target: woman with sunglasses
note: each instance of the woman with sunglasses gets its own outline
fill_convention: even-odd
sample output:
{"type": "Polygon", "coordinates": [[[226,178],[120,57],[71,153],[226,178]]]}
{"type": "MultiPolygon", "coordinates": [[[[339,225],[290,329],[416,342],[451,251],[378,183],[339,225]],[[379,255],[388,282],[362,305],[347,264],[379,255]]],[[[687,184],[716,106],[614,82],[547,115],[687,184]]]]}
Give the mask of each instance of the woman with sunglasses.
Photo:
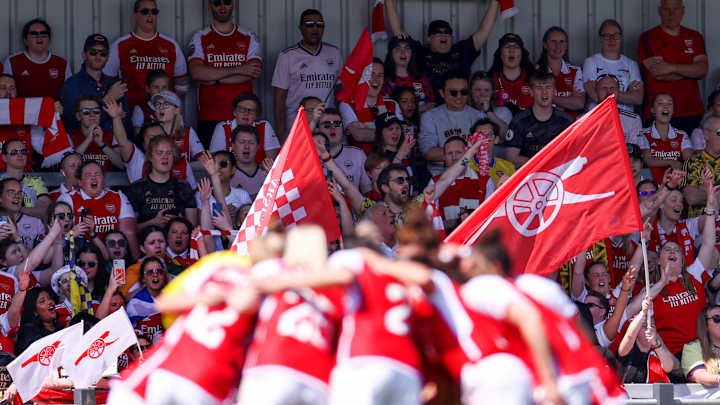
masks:
{"type": "Polygon", "coordinates": [[[707,387],[720,387],[720,306],[713,304],[707,306],[701,310],[697,320],[697,339],[684,345],[682,353],[682,372],[689,382],[702,384],[707,387]]]}
{"type": "Polygon", "coordinates": [[[618,80],[619,90],[616,97],[619,108],[632,112],[635,106],[639,106],[643,104],[644,87],[638,63],[624,55],[620,53],[622,48],[623,32],[619,23],[611,18],[601,23],[598,33],[601,44],[601,51],[585,59],[583,67],[584,77],[583,75],[584,87],[588,97],[588,109],[593,107],[602,100],[599,97],[596,88],[597,83],[601,75],[612,75],[618,80]]]}
{"type": "Polygon", "coordinates": [[[81,249],[91,246],[103,253],[103,257],[108,255],[106,248],[100,239],[96,238],[89,240],[84,237],[93,226],[90,218],[85,217],[75,223],[74,218],[74,214],[70,205],[63,201],[57,201],[50,206],[46,223],[50,224],[54,221],[58,221],[62,228],[62,237],[53,243],[53,250],[47,252],[45,260],[48,264],[57,255],[62,258],[62,265],[69,265],[70,255],[70,231],[73,230],[73,240],[75,248],[75,255],[81,249]]]}
{"type": "Polygon", "coordinates": [[[156,257],[151,257],[144,260],[140,268],[142,288],[134,294],[127,304],[126,310],[129,318],[134,327],[142,332],[150,335],[153,340],[157,338],[162,334],[163,330],[161,315],[156,309],[154,305],[155,298],[159,296],[163,289],[169,281],[169,277],[163,260],[156,257]]]}
{"type": "Polygon", "coordinates": [[[648,323],[648,314],[652,307],[652,302],[644,298],[642,302],[642,310],[631,321],[619,345],[617,353],[623,371],[622,378],[624,383],[652,383],[669,382],[667,374],[680,367],[680,362],[668,349],[653,326],[648,323]]]}
{"type": "Polygon", "coordinates": [[[104,257],[106,262],[106,271],[111,272],[112,260],[120,259],[125,260],[126,266],[133,262],[129,249],[128,240],[126,236],[120,231],[111,231],[106,233],[103,240],[108,256],[104,257]]]}
{"type": "MultiPolygon", "coordinates": [[[[680,358],[683,345],[697,338],[696,320],[706,303],[705,285],[710,279],[710,270],[716,266],[717,262],[714,258],[716,237],[715,228],[715,218],[717,214],[717,194],[720,188],[713,186],[713,174],[709,169],[702,174],[708,196],[706,206],[700,219],[703,223],[702,238],[703,242],[697,254],[693,254],[691,245],[689,254],[693,262],[688,266],[687,253],[683,254],[685,243],[667,238],[660,246],[657,272],[661,274],[660,280],[649,287],[649,295],[653,301],[655,326],[661,338],[673,354],[680,358]]],[[[633,308],[639,308],[644,293],[641,292],[634,298],[629,310],[633,308]]]]}

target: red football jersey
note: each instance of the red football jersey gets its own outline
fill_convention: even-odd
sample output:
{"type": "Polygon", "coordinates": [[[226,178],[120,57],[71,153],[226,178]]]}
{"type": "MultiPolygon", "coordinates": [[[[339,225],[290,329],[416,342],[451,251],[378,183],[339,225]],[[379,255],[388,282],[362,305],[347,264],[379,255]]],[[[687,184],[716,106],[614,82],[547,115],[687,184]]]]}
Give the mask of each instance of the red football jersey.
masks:
{"type": "MultiPolygon", "coordinates": [[[[253,342],[248,350],[246,369],[261,366],[275,365],[284,366],[322,381],[327,384],[334,364],[334,349],[341,316],[339,307],[342,295],[332,291],[328,293],[307,289],[280,292],[266,298],[261,306],[253,342]]],[[[303,269],[285,265],[279,260],[261,262],[253,268],[253,273],[262,276],[272,273],[304,271],[303,269]]]]}
{"type": "Polygon", "coordinates": [[[0,271],[0,314],[6,313],[9,308],[12,298],[17,291],[18,287],[18,282],[14,275],[4,271],[0,271]]]}
{"type": "Polygon", "coordinates": [[[82,217],[82,212],[85,208],[90,210],[95,222],[95,231],[101,239],[106,233],[112,230],[119,230],[119,223],[120,219],[134,217],[134,212],[131,205],[123,193],[106,189],[97,198],[92,198],[86,194],[81,190],[74,191],[67,195],[60,195],[59,200],[64,201],[70,204],[75,214],[75,223],[78,223],[82,217]]]}
{"type": "Polygon", "coordinates": [[[182,158],[189,162],[194,159],[198,158],[204,151],[204,149],[200,141],[196,132],[190,127],[186,127],[181,138],[177,138],[173,134],[172,138],[182,158]]]}
{"type": "Polygon", "coordinates": [[[493,78],[496,96],[499,105],[503,105],[506,103],[511,103],[523,110],[532,106],[534,100],[526,73],[524,71],[518,79],[511,81],[506,78],[503,73],[494,73],[493,78]]]}
{"type": "MultiPolygon", "coordinates": [[[[458,220],[461,207],[474,209],[480,205],[487,197],[489,176],[481,176],[476,171],[469,169],[464,173],[467,174],[456,179],[445,191],[438,199],[439,207],[442,216],[445,221],[458,220]]],[[[437,183],[440,175],[433,177],[433,181],[437,183]]]]}
{"type": "MultiPolygon", "coordinates": [[[[82,160],[85,161],[93,160],[100,164],[104,172],[110,171],[110,170],[115,168],[111,163],[108,155],[92,140],[82,155],[82,160]]],[[[81,129],[78,128],[68,133],[74,146],[76,147],[84,142],[86,138],[81,129]]],[[[103,141],[107,146],[112,146],[114,142],[114,133],[103,130],[103,141]]]]}
{"type": "MultiPolygon", "coordinates": [[[[191,54],[187,61],[200,60],[207,66],[215,68],[231,68],[241,66],[251,61],[263,62],[260,56],[260,46],[252,33],[243,30],[236,26],[229,34],[224,34],[216,30],[214,26],[209,27],[195,33],[191,45],[191,54]]],[[[253,84],[250,80],[245,82],[236,84],[222,84],[200,85],[198,106],[199,112],[199,120],[210,120],[215,121],[232,119],[232,100],[239,94],[246,92],[253,93],[253,84]]]]}
{"type": "MultiPolygon", "coordinates": [[[[27,149],[28,149],[27,162],[25,168],[25,172],[31,172],[33,164],[33,151],[31,145],[31,126],[25,125],[20,125],[16,126],[0,126],[0,149],[3,143],[9,139],[14,138],[19,139],[24,141],[27,149]]],[[[5,172],[7,168],[4,160],[0,158],[0,172],[5,172]]]]}
{"type": "Polygon", "coordinates": [[[32,97],[50,97],[59,101],[62,86],[67,78],[72,74],[70,66],[66,60],[54,54],[49,54],[46,60],[39,62],[33,61],[26,52],[22,52],[10,56],[6,61],[4,67],[5,73],[13,75],[16,81],[17,87],[17,97],[29,98],[32,97]]]}
{"type": "Polygon", "coordinates": [[[351,250],[336,252],[329,260],[328,265],[330,269],[349,269],[356,274],[356,290],[351,289],[348,294],[344,320],[337,351],[338,363],[343,359],[364,356],[376,356],[394,360],[420,372],[421,368],[421,358],[412,336],[411,324],[413,316],[406,287],[392,277],[373,271],[364,261],[360,254],[351,250]]]}
{"type": "Polygon", "coordinates": [[[128,91],[126,95],[130,108],[145,103],[145,83],[147,75],[152,70],[161,69],[166,71],[171,78],[170,89],[174,86],[173,81],[178,79],[187,77],[187,67],[184,56],[180,47],[174,40],[164,35],[157,33],[150,39],[144,39],[131,33],[121,37],[112,44],[108,61],[104,69],[104,73],[110,76],[121,77],[128,87],[128,91]]]}
{"type": "MultiPolygon", "coordinates": [[[[682,151],[692,147],[688,136],[684,131],[671,127],[669,131],[666,139],[663,139],[656,129],[654,123],[651,127],[645,128],[641,131],[640,144],[640,150],[649,149],[653,158],[668,160],[682,161],[682,151]]],[[[662,184],[663,176],[667,168],[665,167],[650,167],[654,179],[658,184],[662,184]]]]}
{"type": "MultiPolygon", "coordinates": [[[[220,140],[215,139],[217,132],[213,134],[209,150],[213,152],[220,150],[232,151],[232,146],[231,142],[232,136],[232,132],[237,125],[235,119],[221,124],[223,132],[224,148],[219,148],[220,140]]],[[[266,155],[265,147],[266,143],[266,131],[269,127],[269,121],[263,120],[255,123],[254,125],[258,132],[260,139],[258,145],[258,149],[256,153],[255,161],[258,165],[265,159],[266,155]]]]}

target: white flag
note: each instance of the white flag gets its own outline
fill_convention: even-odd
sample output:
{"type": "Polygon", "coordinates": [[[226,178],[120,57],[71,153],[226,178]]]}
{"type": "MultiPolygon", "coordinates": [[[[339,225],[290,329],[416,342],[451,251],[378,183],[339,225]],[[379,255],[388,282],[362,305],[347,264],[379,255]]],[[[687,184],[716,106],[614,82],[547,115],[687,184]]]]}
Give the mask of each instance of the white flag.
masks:
{"type": "Polygon", "coordinates": [[[66,350],[62,360],[63,367],[74,384],[75,388],[84,389],[96,383],[101,377],[104,371],[130,346],[138,342],[133,328],[124,309],[120,309],[100,321],[81,338],[79,342],[66,350]]]}
{"type": "Polygon", "coordinates": [[[81,339],[83,331],[83,326],[82,322],[59,331],[34,342],[20,355],[14,361],[6,366],[15,384],[18,388],[18,393],[23,402],[29,401],[41,391],[44,380],[55,372],[59,364],[59,360],[65,351],[81,339]]]}

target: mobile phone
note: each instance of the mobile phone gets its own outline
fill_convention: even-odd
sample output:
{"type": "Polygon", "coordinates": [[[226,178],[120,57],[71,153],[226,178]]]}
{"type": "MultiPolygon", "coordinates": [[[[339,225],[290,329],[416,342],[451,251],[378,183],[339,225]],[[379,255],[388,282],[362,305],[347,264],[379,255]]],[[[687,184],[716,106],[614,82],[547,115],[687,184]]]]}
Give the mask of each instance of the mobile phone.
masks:
{"type": "Polygon", "coordinates": [[[84,208],[81,211],[81,216],[83,217],[87,217],[92,215],[91,210],[92,209],[88,209],[84,208]]]}
{"type": "Polygon", "coordinates": [[[5,224],[9,223],[9,218],[6,216],[0,216],[0,224],[5,224]]]}
{"type": "Polygon", "coordinates": [[[217,202],[213,202],[211,206],[212,214],[213,216],[217,216],[217,212],[218,213],[222,214],[222,206],[221,204],[217,202]]]}
{"type": "Polygon", "coordinates": [[[125,260],[123,259],[114,259],[113,262],[112,272],[112,276],[116,279],[119,285],[126,285],[125,260]]]}

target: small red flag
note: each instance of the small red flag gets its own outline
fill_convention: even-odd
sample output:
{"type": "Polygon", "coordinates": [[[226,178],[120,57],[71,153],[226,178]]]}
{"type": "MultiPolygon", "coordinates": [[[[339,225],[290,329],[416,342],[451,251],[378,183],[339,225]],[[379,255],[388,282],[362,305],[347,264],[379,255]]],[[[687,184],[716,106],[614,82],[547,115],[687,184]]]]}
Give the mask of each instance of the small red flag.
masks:
{"type": "Polygon", "coordinates": [[[304,108],[300,107],[290,133],[255,199],[251,208],[238,232],[231,249],[242,255],[248,253],[248,241],[262,236],[267,229],[272,217],[277,216],[284,227],[288,228],[303,224],[316,224],[323,228],[329,241],[339,239],[341,235],[326,182],[305,115],[304,108]]]}
{"type": "Polygon", "coordinates": [[[371,21],[371,34],[372,42],[375,42],[379,40],[383,40],[387,39],[387,35],[385,25],[385,9],[384,11],[385,4],[385,0],[375,0],[374,5],[372,10],[371,21]]]}
{"type": "Polygon", "coordinates": [[[352,52],[346,61],[339,75],[339,79],[343,86],[337,97],[338,100],[349,104],[353,103],[359,108],[364,107],[369,87],[369,82],[372,73],[373,47],[369,32],[365,29],[352,52]]]}
{"type": "Polygon", "coordinates": [[[559,135],[523,166],[479,207],[445,240],[466,245],[474,245],[484,232],[491,229],[501,230],[504,244],[513,247],[513,273],[548,274],[595,242],[609,236],[631,233],[643,229],[635,187],[614,97],[607,99],[559,135]]]}

